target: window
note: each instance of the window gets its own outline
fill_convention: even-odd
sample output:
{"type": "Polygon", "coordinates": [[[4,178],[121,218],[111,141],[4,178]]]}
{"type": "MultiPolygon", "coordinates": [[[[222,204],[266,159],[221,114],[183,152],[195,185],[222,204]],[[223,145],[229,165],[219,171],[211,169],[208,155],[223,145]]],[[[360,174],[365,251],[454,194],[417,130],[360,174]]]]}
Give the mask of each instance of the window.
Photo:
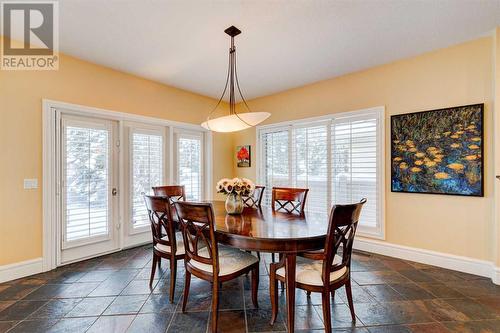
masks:
{"type": "Polygon", "coordinates": [[[271,199],[271,193],[268,189],[273,187],[286,186],[289,182],[289,164],[288,160],[289,156],[289,134],[287,130],[281,130],[274,132],[262,133],[261,137],[261,141],[264,166],[266,172],[262,174],[262,178],[261,182],[265,184],[266,188],[264,199],[264,205],[270,205],[271,199]]]}
{"type": "Polygon", "coordinates": [[[305,188],[309,188],[307,203],[308,210],[320,211],[324,212],[328,210],[328,204],[329,200],[328,193],[328,142],[327,138],[328,132],[328,125],[323,124],[296,128],[292,131],[293,135],[293,147],[292,151],[293,169],[292,168],[293,175],[292,182],[295,187],[305,188]]]}
{"type": "Polygon", "coordinates": [[[360,217],[359,232],[366,236],[383,237],[382,214],[383,178],[383,145],[382,141],[383,125],[383,107],[313,119],[296,121],[284,124],[279,124],[260,127],[258,136],[260,151],[259,181],[266,187],[264,204],[270,205],[272,187],[283,186],[309,188],[306,210],[313,211],[328,212],[332,204],[354,203],[365,197],[368,199],[360,217]]]}
{"type": "Polygon", "coordinates": [[[132,213],[131,215],[133,228],[138,228],[150,225],[147,213],[144,207],[144,203],[143,194],[150,194],[153,186],[163,185],[164,162],[163,151],[163,136],[161,132],[156,133],[151,131],[140,131],[136,130],[131,132],[131,184],[132,213]]]}
{"type": "Polygon", "coordinates": [[[203,133],[178,132],[175,134],[176,154],[176,164],[177,180],[178,184],[185,186],[186,196],[186,200],[203,200],[203,194],[203,133]]]}
{"type": "Polygon", "coordinates": [[[377,136],[378,118],[370,117],[352,117],[335,119],[332,125],[332,186],[333,202],[343,203],[350,202],[355,202],[362,198],[367,198],[367,202],[363,208],[360,220],[363,228],[376,229],[378,216],[377,211],[379,197],[378,178],[380,173],[378,159],[380,149],[377,136]]]}
{"type": "Polygon", "coordinates": [[[108,229],[109,219],[108,194],[110,179],[110,131],[105,122],[94,122],[74,121],[66,120],[63,127],[64,134],[63,141],[63,168],[64,174],[63,178],[64,208],[64,242],[71,242],[108,235],[108,229]]]}

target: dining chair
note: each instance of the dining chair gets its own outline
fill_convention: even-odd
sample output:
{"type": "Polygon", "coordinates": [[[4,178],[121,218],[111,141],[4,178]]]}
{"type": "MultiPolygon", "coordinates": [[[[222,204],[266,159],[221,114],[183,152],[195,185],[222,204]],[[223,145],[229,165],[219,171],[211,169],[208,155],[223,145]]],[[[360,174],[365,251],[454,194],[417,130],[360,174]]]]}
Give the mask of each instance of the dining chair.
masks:
{"type": "Polygon", "coordinates": [[[177,201],[175,205],[181,226],[186,252],[185,263],[185,281],[182,311],[185,312],[189,293],[191,276],[192,275],[212,283],[212,321],[211,326],[212,332],[217,332],[217,324],[219,300],[219,290],[224,282],[231,280],[250,271],[252,276],[252,301],[255,307],[258,307],[257,299],[259,272],[259,260],[254,256],[238,249],[218,244],[215,235],[215,220],[212,203],[198,203],[177,201]]]}
{"type": "Polygon", "coordinates": [[[265,186],[262,186],[256,185],[253,193],[249,196],[244,196],[242,197],[243,201],[245,207],[248,207],[257,209],[261,208],[261,204],[265,188],[265,186]]]}
{"type": "MultiPolygon", "coordinates": [[[[265,188],[265,186],[262,186],[256,185],[253,193],[249,196],[242,196],[243,202],[245,207],[247,207],[255,209],[261,209],[261,204],[265,188]]],[[[257,251],[256,253],[259,260],[261,259],[260,252],[257,251]]],[[[250,253],[252,252],[250,251],[246,251],[250,253]]]]}
{"type": "MultiPolygon", "coordinates": [[[[304,212],[307,196],[309,189],[298,188],[272,187],[272,197],[271,204],[273,212],[280,211],[289,214],[293,214],[304,215],[304,212]]],[[[276,254],[272,253],[272,262],[275,263],[275,255],[276,254]]]]}
{"type": "Polygon", "coordinates": [[[272,211],[282,211],[286,213],[303,215],[305,207],[307,196],[309,189],[299,188],[272,187],[272,211]]]}
{"type": "MultiPolygon", "coordinates": [[[[354,238],[360,214],[366,199],[362,199],[359,203],[333,206],[330,213],[326,240],[323,250],[303,253],[297,258],[296,267],[296,287],[311,292],[322,292],[322,303],[325,331],[330,333],[331,329],[330,296],[330,292],[334,297],[335,289],[345,286],[350,311],[353,323],[356,320],[353,303],[351,287],[350,273],[351,257],[354,238]],[[342,245],[342,255],[336,254],[342,245]]],[[[271,263],[270,268],[270,287],[272,308],[271,325],[275,322],[278,312],[278,293],[277,280],[285,282],[285,272],[284,267],[285,261],[283,256],[279,263],[271,263]]]]}
{"type": "Polygon", "coordinates": [[[144,195],[144,198],[151,226],[153,242],[153,255],[150,282],[149,284],[151,288],[156,270],[156,266],[161,267],[160,262],[162,258],[170,260],[170,302],[173,303],[177,268],[177,261],[185,258],[185,252],[182,234],[175,231],[175,224],[173,221],[170,200],[169,196],[156,196],[144,195]]]}
{"type": "Polygon", "coordinates": [[[163,186],[158,186],[152,187],[155,196],[169,196],[173,205],[173,202],[181,200],[184,201],[186,200],[185,186],[183,185],[167,185],[163,186]]]}
{"type": "Polygon", "coordinates": [[[169,196],[172,209],[172,217],[174,221],[178,222],[177,215],[175,211],[175,207],[172,205],[176,201],[185,201],[186,199],[185,185],[166,185],[162,186],[158,186],[152,187],[154,195],[159,196],[169,196]]]}

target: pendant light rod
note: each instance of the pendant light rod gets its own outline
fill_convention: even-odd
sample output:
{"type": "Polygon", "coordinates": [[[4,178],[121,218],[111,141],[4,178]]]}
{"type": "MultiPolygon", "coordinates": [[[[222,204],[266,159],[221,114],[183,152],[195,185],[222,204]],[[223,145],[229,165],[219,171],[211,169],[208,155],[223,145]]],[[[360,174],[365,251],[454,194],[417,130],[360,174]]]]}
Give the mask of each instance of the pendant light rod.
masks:
{"type": "Polygon", "coordinates": [[[231,36],[231,46],[229,51],[230,61],[230,72],[231,70],[230,77],[230,97],[229,95],[230,101],[230,114],[235,114],[235,106],[234,85],[234,76],[235,68],[234,63],[235,53],[234,36],[231,36]]]}
{"type": "MultiPolygon", "coordinates": [[[[234,39],[235,36],[241,34],[241,30],[233,26],[231,26],[223,31],[231,37],[230,43],[228,67],[225,85],[222,94],[213,110],[208,114],[207,121],[201,125],[209,130],[213,130],[210,126],[212,120],[210,117],[218,108],[224,97],[225,96],[229,85],[229,116],[226,117],[233,117],[241,122],[245,128],[254,126],[267,118],[271,114],[264,112],[252,112],[242,94],[238,79],[236,61],[236,49],[234,39]],[[235,87],[238,91],[238,93],[245,107],[249,112],[239,115],[236,109],[236,102],[235,87]]],[[[219,127],[217,131],[225,131],[219,127]]]]}

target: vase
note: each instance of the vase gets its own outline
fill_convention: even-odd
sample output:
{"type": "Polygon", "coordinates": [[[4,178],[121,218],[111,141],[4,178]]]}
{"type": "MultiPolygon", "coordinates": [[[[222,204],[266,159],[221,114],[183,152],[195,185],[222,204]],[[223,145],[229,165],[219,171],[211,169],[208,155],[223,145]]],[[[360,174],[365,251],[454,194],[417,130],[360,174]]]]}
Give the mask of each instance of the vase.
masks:
{"type": "Polygon", "coordinates": [[[225,203],[225,208],[227,213],[231,215],[235,215],[243,213],[242,212],[244,207],[243,202],[241,195],[240,195],[232,193],[227,196],[225,203]]]}

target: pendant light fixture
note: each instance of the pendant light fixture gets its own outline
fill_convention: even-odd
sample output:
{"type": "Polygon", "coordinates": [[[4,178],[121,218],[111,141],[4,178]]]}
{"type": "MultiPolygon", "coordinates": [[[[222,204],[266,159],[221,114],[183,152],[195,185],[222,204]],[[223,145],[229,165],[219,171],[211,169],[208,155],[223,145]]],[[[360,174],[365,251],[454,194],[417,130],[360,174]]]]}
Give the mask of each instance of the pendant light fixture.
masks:
{"type": "Polygon", "coordinates": [[[229,63],[227,76],[225,86],[221,96],[213,110],[209,114],[206,121],[201,124],[201,126],[209,130],[217,132],[233,132],[243,130],[254,126],[260,123],[269,117],[271,113],[265,112],[252,112],[243,96],[239,85],[236,68],[236,49],[234,43],[234,37],[240,34],[242,32],[237,28],[232,26],[223,31],[231,37],[231,46],[229,50],[229,63]],[[211,115],[216,111],[224,97],[228,89],[229,84],[229,115],[223,116],[217,118],[211,119],[211,115]],[[249,112],[237,113],[236,108],[235,89],[236,87],[244,105],[249,112]]]}

